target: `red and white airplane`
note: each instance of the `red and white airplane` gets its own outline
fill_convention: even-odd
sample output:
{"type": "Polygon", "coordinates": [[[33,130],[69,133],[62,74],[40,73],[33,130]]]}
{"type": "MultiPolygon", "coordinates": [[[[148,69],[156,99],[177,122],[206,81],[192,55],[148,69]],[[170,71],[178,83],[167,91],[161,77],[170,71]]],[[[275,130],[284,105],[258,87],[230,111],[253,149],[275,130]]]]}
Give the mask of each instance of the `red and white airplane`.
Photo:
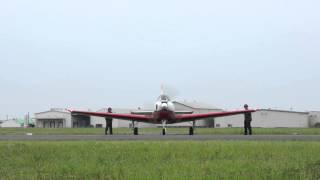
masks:
{"type": "MultiPolygon", "coordinates": [[[[132,121],[134,135],[138,135],[138,127],[135,127],[135,122],[140,122],[156,124],[162,124],[163,129],[161,134],[166,135],[166,125],[171,124],[185,122],[193,122],[189,130],[189,134],[192,135],[194,134],[195,122],[200,119],[220,117],[248,113],[254,112],[257,110],[249,110],[251,109],[246,110],[234,111],[216,112],[200,114],[191,114],[194,112],[186,111],[175,111],[175,107],[174,104],[167,95],[162,92],[155,104],[155,108],[154,111],[142,111],[132,112],[132,114],[121,114],[113,113],[111,108],[108,109],[108,112],[91,112],[85,111],[69,110],[72,114],[79,115],[85,115],[103,117],[110,120],[112,118],[125,120],[132,121]]],[[[106,128],[110,128],[110,134],[112,134],[112,123],[106,128]]]]}

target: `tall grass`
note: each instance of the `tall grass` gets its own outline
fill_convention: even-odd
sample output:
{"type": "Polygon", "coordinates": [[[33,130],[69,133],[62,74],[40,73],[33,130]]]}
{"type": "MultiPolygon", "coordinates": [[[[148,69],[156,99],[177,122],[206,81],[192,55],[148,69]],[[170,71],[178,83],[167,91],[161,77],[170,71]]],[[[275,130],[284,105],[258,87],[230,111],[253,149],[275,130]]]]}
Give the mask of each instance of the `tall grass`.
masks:
{"type": "Polygon", "coordinates": [[[230,141],[224,142],[219,141],[197,142],[177,142],[173,141],[159,142],[147,142],[142,141],[138,142],[0,142],[0,179],[291,179],[320,179],[320,142],[234,142],[230,141]]]}
{"type": "MultiPolygon", "coordinates": [[[[36,135],[50,135],[50,134],[54,135],[58,134],[65,135],[104,135],[104,128],[55,128],[57,129],[51,128],[0,128],[0,135],[22,135],[28,133],[32,133],[36,135]]],[[[291,135],[295,134],[308,135],[320,135],[320,128],[254,128],[253,131],[254,134],[263,135],[275,134],[282,135],[291,135]]],[[[242,128],[196,128],[195,134],[212,135],[226,134],[235,135],[244,133],[242,128]]],[[[140,134],[159,134],[162,132],[160,128],[140,128],[139,131],[140,134]]],[[[188,128],[168,128],[168,134],[188,134],[188,128]]],[[[114,134],[132,134],[132,130],[128,128],[114,128],[114,134]]]]}

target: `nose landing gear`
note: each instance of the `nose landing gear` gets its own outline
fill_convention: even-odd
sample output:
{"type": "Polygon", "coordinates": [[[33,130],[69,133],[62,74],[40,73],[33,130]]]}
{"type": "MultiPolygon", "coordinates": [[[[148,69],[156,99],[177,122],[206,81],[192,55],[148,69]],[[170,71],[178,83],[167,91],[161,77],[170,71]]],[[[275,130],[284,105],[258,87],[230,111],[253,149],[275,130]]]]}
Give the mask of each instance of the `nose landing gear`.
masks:
{"type": "Polygon", "coordinates": [[[166,129],[164,129],[166,128],[162,129],[162,135],[166,135],[166,129]]]}
{"type": "Polygon", "coordinates": [[[163,120],[162,123],[162,135],[166,135],[166,120],[163,120]]]}

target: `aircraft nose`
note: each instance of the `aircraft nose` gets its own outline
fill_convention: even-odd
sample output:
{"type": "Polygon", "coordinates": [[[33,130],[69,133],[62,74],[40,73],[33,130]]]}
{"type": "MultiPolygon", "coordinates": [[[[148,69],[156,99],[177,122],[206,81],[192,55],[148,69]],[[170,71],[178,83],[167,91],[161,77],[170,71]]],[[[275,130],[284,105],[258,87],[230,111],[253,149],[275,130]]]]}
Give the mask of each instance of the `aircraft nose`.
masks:
{"type": "Polygon", "coordinates": [[[162,103],[162,109],[168,109],[168,107],[167,103],[162,103]]]}

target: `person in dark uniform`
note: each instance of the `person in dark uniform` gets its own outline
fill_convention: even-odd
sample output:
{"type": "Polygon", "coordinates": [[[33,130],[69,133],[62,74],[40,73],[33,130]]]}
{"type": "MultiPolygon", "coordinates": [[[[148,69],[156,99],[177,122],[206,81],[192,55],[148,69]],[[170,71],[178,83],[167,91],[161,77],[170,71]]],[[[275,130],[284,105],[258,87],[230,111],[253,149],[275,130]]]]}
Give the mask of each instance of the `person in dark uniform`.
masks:
{"type": "MultiPolygon", "coordinates": [[[[252,135],[252,128],[251,126],[252,116],[251,112],[248,112],[244,113],[244,135],[252,135]]],[[[249,107],[246,103],[244,106],[245,110],[248,110],[249,107]]]]}
{"type": "MultiPolygon", "coordinates": [[[[106,122],[105,135],[109,134],[108,133],[108,129],[111,136],[113,133],[112,127],[112,123],[113,119],[108,117],[105,118],[106,122]]],[[[112,113],[112,108],[109,107],[108,109],[108,113],[112,113]]]]}

